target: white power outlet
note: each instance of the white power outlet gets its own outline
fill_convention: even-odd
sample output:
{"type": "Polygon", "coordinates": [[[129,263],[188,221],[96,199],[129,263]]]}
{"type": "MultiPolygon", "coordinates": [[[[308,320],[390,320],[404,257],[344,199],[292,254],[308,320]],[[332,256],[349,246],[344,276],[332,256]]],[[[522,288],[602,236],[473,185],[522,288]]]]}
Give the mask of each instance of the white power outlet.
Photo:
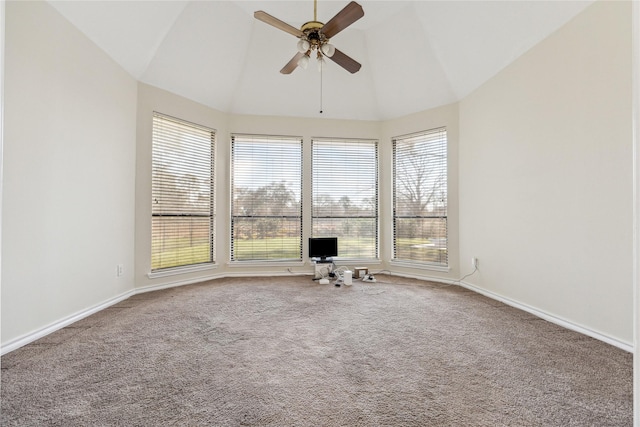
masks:
{"type": "Polygon", "coordinates": [[[124,272],[124,268],[123,264],[118,264],[116,270],[116,275],[117,277],[121,277],[122,276],[124,272]]]}
{"type": "Polygon", "coordinates": [[[479,267],[479,259],[476,257],[472,257],[472,266],[474,269],[479,267]]]}

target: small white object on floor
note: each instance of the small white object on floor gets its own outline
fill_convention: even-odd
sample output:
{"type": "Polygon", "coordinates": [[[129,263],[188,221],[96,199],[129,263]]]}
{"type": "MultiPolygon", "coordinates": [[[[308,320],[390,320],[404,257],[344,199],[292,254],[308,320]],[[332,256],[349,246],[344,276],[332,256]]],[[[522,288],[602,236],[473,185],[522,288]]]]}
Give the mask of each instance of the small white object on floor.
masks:
{"type": "Polygon", "coordinates": [[[319,280],[319,283],[323,285],[325,285],[329,284],[329,280],[325,278],[323,278],[319,280]]]}
{"type": "Polygon", "coordinates": [[[347,270],[343,272],[343,277],[344,285],[349,286],[353,285],[352,284],[352,272],[349,270],[347,270]]]}

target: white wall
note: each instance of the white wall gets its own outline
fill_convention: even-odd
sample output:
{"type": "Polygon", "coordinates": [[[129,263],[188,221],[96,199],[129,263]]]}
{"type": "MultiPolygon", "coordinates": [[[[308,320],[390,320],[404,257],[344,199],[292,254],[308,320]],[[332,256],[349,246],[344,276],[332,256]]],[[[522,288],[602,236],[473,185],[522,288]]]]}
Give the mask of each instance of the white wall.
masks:
{"type": "Polygon", "coordinates": [[[597,2],[509,66],[460,103],[460,252],[462,265],[476,255],[480,261],[480,271],[466,281],[482,290],[535,309],[630,347],[633,341],[632,220],[631,61],[631,8],[629,2],[597,2]]]}
{"type": "Polygon", "coordinates": [[[3,348],[60,320],[102,303],[133,289],[133,269],[136,82],[45,2],[6,2],[4,173],[2,231],[2,338],[3,348]],[[117,264],[124,264],[124,276],[116,277],[117,264]]]}

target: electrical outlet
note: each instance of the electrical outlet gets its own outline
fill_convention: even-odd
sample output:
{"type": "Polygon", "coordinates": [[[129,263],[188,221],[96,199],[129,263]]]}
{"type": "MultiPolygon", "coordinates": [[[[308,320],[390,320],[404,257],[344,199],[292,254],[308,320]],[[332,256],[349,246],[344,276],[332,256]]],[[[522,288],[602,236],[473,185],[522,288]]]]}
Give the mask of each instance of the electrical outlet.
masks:
{"type": "Polygon", "coordinates": [[[472,266],[474,269],[479,267],[479,259],[476,257],[472,257],[472,266]]]}
{"type": "Polygon", "coordinates": [[[122,276],[124,272],[124,268],[123,264],[118,264],[116,270],[116,276],[118,277],[122,276]]]}

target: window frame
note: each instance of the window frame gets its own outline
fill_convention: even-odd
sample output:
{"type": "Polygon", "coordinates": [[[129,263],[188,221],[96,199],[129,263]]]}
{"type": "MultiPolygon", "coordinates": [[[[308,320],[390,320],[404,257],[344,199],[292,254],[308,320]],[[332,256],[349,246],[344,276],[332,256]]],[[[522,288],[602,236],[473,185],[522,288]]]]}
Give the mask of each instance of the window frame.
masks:
{"type": "MultiPolygon", "coordinates": [[[[392,249],[391,262],[395,264],[405,264],[420,268],[428,268],[438,270],[449,270],[449,219],[448,204],[449,194],[448,171],[448,132],[445,126],[436,128],[404,135],[392,137],[392,160],[393,164],[392,179],[392,249]],[[428,146],[428,150],[433,150],[444,159],[437,163],[441,169],[435,168],[443,179],[444,193],[443,203],[445,208],[439,207],[440,213],[413,215],[399,214],[400,209],[398,205],[398,145],[413,140],[424,138],[423,143],[428,146]],[[444,261],[437,261],[414,257],[398,257],[398,243],[399,221],[404,219],[427,220],[440,220],[444,222],[444,246],[441,240],[435,245],[440,254],[444,251],[444,256],[440,255],[436,258],[444,257],[444,261]]],[[[436,237],[435,239],[442,239],[442,237],[436,237]]]]}
{"type": "MultiPolygon", "coordinates": [[[[151,227],[150,270],[149,277],[156,277],[179,272],[209,268],[216,265],[216,247],[215,243],[216,231],[216,163],[217,131],[212,128],[158,112],[154,110],[152,115],[151,152],[151,227]],[[209,143],[206,150],[210,152],[204,168],[198,168],[191,164],[187,166],[183,163],[177,170],[185,173],[192,172],[206,172],[206,177],[208,198],[208,214],[195,214],[196,207],[190,210],[185,208],[177,209],[171,213],[154,212],[158,202],[156,196],[170,198],[173,194],[169,192],[156,193],[156,188],[163,187],[160,176],[156,175],[156,171],[160,166],[156,158],[159,145],[165,145],[177,142],[180,137],[169,135],[171,131],[164,129],[164,134],[158,135],[158,126],[164,125],[177,126],[174,131],[178,128],[189,129],[195,132],[207,133],[209,143]],[[154,218],[164,218],[162,217],[195,218],[208,218],[207,261],[183,262],[171,265],[154,267],[154,218]],[[159,143],[160,138],[164,139],[163,144],[159,143]],[[172,138],[171,142],[166,142],[172,138]]],[[[196,146],[195,142],[179,152],[184,155],[181,160],[203,148],[196,146]]],[[[190,248],[193,252],[193,244],[190,248]]],[[[190,136],[195,139],[194,134],[190,136]]]]}
{"type": "MultiPolygon", "coordinates": [[[[311,220],[310,237],[338,237],[339,256],[334,258],[344,261],[347,260],[361,260],[364,262],[378,262],[380,258],[380,188],[379,180],[380,176],[380,145],[377,139],[331,137],[311,137],[311,207],[310,214],[311,220]],[[315,148],[323,144],[332,144],[348,146],[354,144],[361,144],[365,149],[367,145],[372,145],[373,151],[373,157],[374,165],[369,167],[369,171],[373,171],[372,187],[375,204],[372,210],[373,215],[318,215],[315,208],[316,197],[321,195],[316,193],[316,186],[314,182],[316,175],[316,170],[319,161],[316,157],[316,153],[315,148]],[[322,220],[339,220],[341,219],[347,220],[350,219],[368,219],[373,220],[373,251],[370,256],[358,256],[340,255],[341,251],[341,242],[340,235],[327,236],[327,235],[314,233],[316,222],[322,220]]],[[[345,167],[339,166],[340,173],[347,173],[349,169],[345,164],[345,167]]],[[[351,164],[357,164],[356,162],[361,159],[352,159],[351,164]]],[[[321,159],[323,162],[321,166],[328,164],[326,159],[321,159]]],[[[352,183],[357,184],[359,180],[355,179],[352,183]]],[[[345,186],[350,185],[346,181],[345,186]]]]}
{"type": "MultiPolygon", "coordinates": [[[[229,211],[230,215],[229,224],[230,229],[229,248],[229,258],[230,266],[239,265],[272,265],[276,263],[300,263],[303,259],[303,229],[304,225],[303,210],[304,193],[303,195],[304,180],[303,173],[304,169],[303,152],[303,137],[297,136],[264,135],[233,133],[230,138],[230,171],[229,176],[230,184],[229,211]],[[235,154],[239,138],[241,143],[248,143],[252,141],[258,143],[280,143],[298,146],[299,154],[299,167],[295,168],[297,172],[299,200],[299,208],[296,215],[239,215],[234,212],[236,203],[236,181],[235,173],[237,168],[235,154]],[[268,257],[256,257],[245,259],[238,259],[235,246],[236,240],[235,234],[238,220],[244,218],[279,219],[299,222],[299,243],[299,248],[294,248],[297,252],[297,257],[272,258],[268,257]]],[[[265,181],[264,186],[268,186],[272,184],[265,181]]],[[[291,158],[283,159],[283,163],[291,158]]]]}

